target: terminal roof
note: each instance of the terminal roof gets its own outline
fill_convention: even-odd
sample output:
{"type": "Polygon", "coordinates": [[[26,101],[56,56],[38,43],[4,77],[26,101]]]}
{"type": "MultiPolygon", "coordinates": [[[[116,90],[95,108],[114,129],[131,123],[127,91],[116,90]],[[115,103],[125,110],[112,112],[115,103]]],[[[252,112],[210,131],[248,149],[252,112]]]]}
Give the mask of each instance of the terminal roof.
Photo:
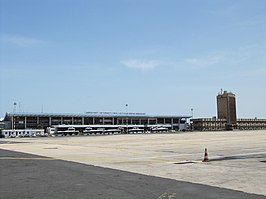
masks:
{"type": "Polygon", "coordinates": [[[160,118],[158,117],[167,118],[191,118],[191,116],[177,115],[163,115],[138,113],[113,113],[97,112],[79,113],[43,113],[25,112],[12,112],[5,114],[8,116],[15,116],[13,115],[20,116],[34,116],[53,117],[132,117],[155,118],[160,118]]]}

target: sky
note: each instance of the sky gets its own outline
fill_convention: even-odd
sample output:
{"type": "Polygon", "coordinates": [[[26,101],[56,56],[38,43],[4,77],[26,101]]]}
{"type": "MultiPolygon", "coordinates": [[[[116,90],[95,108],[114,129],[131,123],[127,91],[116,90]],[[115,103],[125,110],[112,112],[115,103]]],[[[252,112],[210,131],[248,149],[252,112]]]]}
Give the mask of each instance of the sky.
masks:
{"type": "Polygon", "coordinates": [[[144,112],[148,114],[173,115],[190,115],[193,108],[193,117],[211,117],[216,116],[216,96],[222,89],[235,93],[237,102],[237,117],[242,118],[266,118],[266,0],[121,0],[0,0],[0,117],[4,117],[6,112],[12,112],[16,103],[16,111],[27,112],[70,113],[83,113],[91,111],[103,111],[126,112],[126,106],[129,112],[144,112]]]}

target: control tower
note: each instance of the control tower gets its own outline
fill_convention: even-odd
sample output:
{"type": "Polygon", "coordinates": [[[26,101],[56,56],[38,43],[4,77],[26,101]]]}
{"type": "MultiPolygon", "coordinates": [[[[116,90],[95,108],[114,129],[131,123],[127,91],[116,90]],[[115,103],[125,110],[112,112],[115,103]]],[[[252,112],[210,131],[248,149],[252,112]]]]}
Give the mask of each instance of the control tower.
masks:
{"type": "Polygon", "coordinates": [[[236,99],[235,94],[226,91],[222,92],[221,90],[221,93],[217,95],[217,111],[218,119],[226,119],[227,121],[227,125],[230,130],[231,127],[232,129],[234,125],[235,127],[237,123],[236,108],[236,99]]]}

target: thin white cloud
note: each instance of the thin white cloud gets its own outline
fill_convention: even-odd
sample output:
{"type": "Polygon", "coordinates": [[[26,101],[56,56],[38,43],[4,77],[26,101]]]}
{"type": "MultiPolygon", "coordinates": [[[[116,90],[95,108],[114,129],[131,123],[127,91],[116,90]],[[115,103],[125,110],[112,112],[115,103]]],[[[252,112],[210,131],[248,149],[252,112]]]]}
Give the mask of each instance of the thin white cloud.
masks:
{"type": "Polygon", "coordinates": [[[132,59],[128,59],[130,60],[126,60],[119,62],[123,65],[129,68],[144,70],[150,70],[156,68],[158,65],[159,67],[159,62],[158,62],[154,60],[146,60],[132,59]]]}
{"type": "Polygon", "coordinates": [[[184,60],[184,62],[185,64],[191,66],[189,67],[198,68],[204,68],[220,63],[224,61],[224,55],[210,55],[210,56],[198,58],[189,58],[184,60]]]}
{"type": "Polygon", "coordinates": [[[44,43],[43,41],[38,39],[27,37],[15,35],[1,35],[0,38],[0,42],[6,44],[15,46],[28,48],[38,46],[44,43]]]}
{"type": "Polygon", "coordinates": [[[265,74],[266,56],[266,50],[265,46],[261,45],[252,45],[248,46],[243,46],[238,48],[238,49],[220,52],[212,53],[205,56],[193,57],[189,57],[179,61],[172,65],[176,67],[176,69],[182,70],[183,68],[193,70],[202,70],[209,69],[228,70],[236,72],[238,74],[242,74],[245,76],[261,76],[261,74],[265,74]]]}

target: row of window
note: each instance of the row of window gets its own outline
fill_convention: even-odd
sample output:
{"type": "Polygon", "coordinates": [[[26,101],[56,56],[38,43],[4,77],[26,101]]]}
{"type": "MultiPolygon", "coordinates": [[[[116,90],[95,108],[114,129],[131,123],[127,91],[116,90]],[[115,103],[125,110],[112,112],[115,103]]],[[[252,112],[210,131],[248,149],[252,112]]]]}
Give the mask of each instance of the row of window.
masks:
{"type": "MultiPolygon", "coordinates": [[[[79,118],[70,118],[62,117],[64,118],[58,117],[52,117],[51,119],[51,123],[52,125],[61,124],[83,124],[81,123],[88,124],[156,124],[156,120],[156,119],[145,119],[125,118],[96,118],[98,117],[92,118],[83,118],[85,119],[79,118]]],[[[45,124],[49,124],[50,122],[50,118],[48,117],[38,117],[40,118],[34,117],[26,117],[26,123],[29,124],[34,124],[38,123],[45,124]]],[[[183,123],[183,120],[179,121],[179,119],[163,118],[158,118],[157,123],[162,124],[171,124],[173,120],[173,124],[183,123]]],[[[15,117],[14,120],[15,124],[24,124],[25,122],[25,117],[15,117]]]]}
{"type": "Polygon", "coordinates": [[[173,119],[169,118],[159,118],[155,119],[153,118],[149,119],[139,118],[119,118],[113,117],[109,118],[95,117],[94,118],[90,117],[83,117],[85,118],[79,117],[25,117],[14,117],[13,121],[14,121],[12,129],[13,128],[19,129],[30,128],[46,128],[51,125],[57,125],[61,124],[72,125],[83,125],[81,124],[87,125],[98,124],[113,125],[111,124],[118,125],[144,125],[167,124],[171,124],[173,120],[173,124],[182,124],[186,122],[185,120],[180,120],[176,118],[173,119]]]}

